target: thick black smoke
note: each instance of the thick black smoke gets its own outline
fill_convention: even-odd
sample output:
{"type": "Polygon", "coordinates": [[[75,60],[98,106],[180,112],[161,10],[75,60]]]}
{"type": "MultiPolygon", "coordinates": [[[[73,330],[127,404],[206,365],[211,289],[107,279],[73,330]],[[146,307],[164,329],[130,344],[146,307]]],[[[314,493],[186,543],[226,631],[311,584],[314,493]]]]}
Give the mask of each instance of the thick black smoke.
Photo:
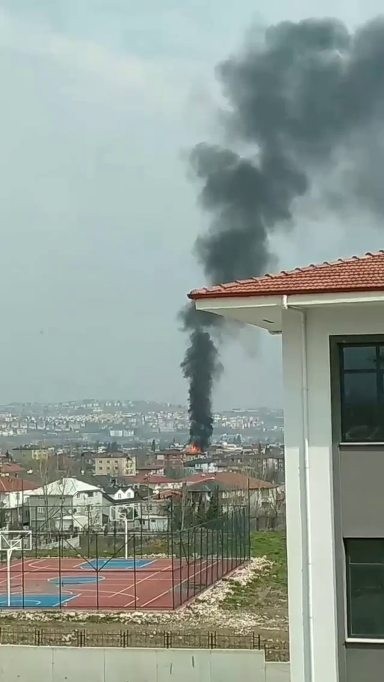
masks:
{"type": "MultiPolygon", "coordinates": [[[[333,179],[332,195],[338,202],[356,206],[356,210],[368,210],[381,218],[384,211],[384,18],[379,18],[350,33],[341,22],[332,19],[318,20],[311,19],[296,23],[285,22],[267,29],[261,43],[259,30],[243,53],[224,62],[217,71],[230,107],[224,118],[225,133],[235,147],[241,144],[251,151],[245,157],[232,150],[200,143],[191,154],[192,167],[202,183],[201,204],[214,215],[208,233],[197,238],[196,253],[210,283],[214,284],[263,274],[273,261],[269,239],[273,230],[291,227],[294,201],[305,194],[331,172],[333,179]]],[[[191,343],[183,363],[183,371],[190,381],[191,439],[199,438],[202,424],[211,423],[211,391],[218,361],[216,354],[206,353],[198,335],[210,324],[189,312],[184,318],[185,328],[192,330],[191,343]],[[194,397],[204,395],[203,408],[194,397]]]]}
{"type": "Polygon", "coordinates": [[[213,381],[220,373],[222,368],[219,362],[217,350],[209,332],[200,327],[196,327],[190,335],[190,345],[186,352],[182,367],[184,375],[189,380],[189,406],[190,428],[190,441],[197,447],[203,450],[208,444],[212,435],[213,423],[211,400],[213,381]]]}

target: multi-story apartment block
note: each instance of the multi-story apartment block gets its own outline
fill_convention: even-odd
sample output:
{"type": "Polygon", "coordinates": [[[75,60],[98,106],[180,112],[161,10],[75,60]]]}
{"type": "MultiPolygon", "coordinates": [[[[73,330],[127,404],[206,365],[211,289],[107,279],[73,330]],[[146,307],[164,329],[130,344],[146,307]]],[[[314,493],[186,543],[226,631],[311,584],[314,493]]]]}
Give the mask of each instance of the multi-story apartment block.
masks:
{"type": "Polygon", "coordinates": [[[119,452],[104,452],[96,455],[94,459],[94,471],[95,475],[114,476],[134,476],[136,473],[136,458],[125,453],[119,452]]]}
{"type": "Polygon", "coordinates": [[[25,445],[13,449],[12,453],[14,457],[21,459],[24,457],[29,457],[36,461],[47,461],[54,452],[53,448],[39,447],[30,445],[25,445]]]}

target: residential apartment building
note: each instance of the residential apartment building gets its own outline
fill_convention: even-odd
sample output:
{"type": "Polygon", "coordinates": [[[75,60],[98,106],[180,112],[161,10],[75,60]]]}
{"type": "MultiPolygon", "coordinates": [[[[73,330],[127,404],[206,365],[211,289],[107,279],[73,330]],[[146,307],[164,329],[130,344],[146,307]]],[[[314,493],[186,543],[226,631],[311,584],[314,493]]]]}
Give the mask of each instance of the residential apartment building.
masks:
{"type": "Polygon", "coordinates": [[[21,446],[12,450],[12,456],[21,461],[25,458],[27,459],[29,458],[36,461],[47,461],[54,452],[54,448],[50,448],[31,446],[21,446]]]}
{"type": "Polygon", "coordinates": [[[125,453],[119,452],[103,452],[94,456],[94,471],[95,475],[101,475],[114,477],[121,476],[134,476],[136,473],[136,458],[125,453]]]}
{"type": "Polygon", "coordinates": [[[384,251],[304,268],[193,292],[197,309],[211,312],[265,329],[274,335],[282,333],[285,418],[287,533],[291,676],[292,682],[378,682],[383,679],[384,659],[384,502],[383,489],[384,467],[384,251]]]}

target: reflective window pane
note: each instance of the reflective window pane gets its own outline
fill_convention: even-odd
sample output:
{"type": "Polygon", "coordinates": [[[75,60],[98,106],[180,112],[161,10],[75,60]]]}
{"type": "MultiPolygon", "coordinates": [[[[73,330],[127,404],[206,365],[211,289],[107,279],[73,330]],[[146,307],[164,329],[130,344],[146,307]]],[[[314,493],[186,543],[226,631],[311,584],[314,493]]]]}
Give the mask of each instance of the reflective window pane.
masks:
{"type": "Polygon", "coordinates": [[[343,378],[342,394],[341,398],[342,406],[342,439],[347,442],[382,441],[384,438],[384,422],[382,419],[382,409],[379,404],[378,387],[378,378],[377,373],[360,372],[356,373],[345,372],[343,378]]]}
{"type": "Polygon", "coordinates": [[[384,539],[350,539],[348,542],[348,556],[350,563],[375,563],[379,562],[384,564],[384,539]]]}
{"type": "Polygon", "coordinates": [[[373,539],[361,540],[346,540],[347,574],[348,596],[347,602],[348,606],[348,630],[350,636],[372,638],[384,638],[384,539],[373,539]]]}
{"type": "Polygon", "coordinates": [[[344,392],[343,396],[345,405],[351,406],[354,405],[377,405],[378,400],[377,391],[377,377],[376,373],[367,373],[363,372],[355,373],[350,373],[344,372],[344,392]]]}
{"type": "Polygon", "coordinates": [[[377,345],[359,346],[345,346],[343,349],[343,364],[345,370],[373,370],[377,369],[376,354],[377,345]]]}

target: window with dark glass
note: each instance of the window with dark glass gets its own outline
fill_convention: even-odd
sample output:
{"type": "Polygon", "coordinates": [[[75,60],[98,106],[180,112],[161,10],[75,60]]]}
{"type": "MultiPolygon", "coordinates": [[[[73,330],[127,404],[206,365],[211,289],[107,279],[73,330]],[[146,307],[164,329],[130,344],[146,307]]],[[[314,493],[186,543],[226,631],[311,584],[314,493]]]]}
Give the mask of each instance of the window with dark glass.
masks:
{"type": "Polygon", "coordinates": [[[384,344],[380,343],[361,344],[349,344],[340,346],[341,392],[341,411],[342,441],[347,442],[384,442],[384,344]]]}
{"type": "Polygon", "coordinates": [[[384,639],[384,539],[350,539],[345,541],[347,576],[347,604],[348,636],[358,638],[384,639]]]}

